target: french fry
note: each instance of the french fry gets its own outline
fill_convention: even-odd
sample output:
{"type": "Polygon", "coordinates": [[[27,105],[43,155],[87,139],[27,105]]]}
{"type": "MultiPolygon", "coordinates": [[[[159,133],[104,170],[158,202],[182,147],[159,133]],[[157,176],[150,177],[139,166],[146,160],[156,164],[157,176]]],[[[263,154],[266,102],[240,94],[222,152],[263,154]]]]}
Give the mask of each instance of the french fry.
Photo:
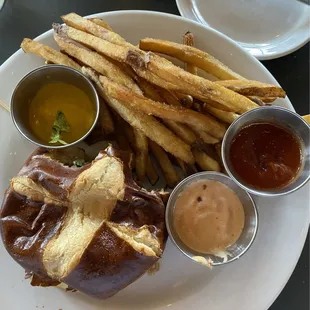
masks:
{"type": "MultiPolygon", "coordinates": [[[[223,111],[215,108],[207,104],[203,104],[204,108],[202,108],[222,121],[229,123],[232,123],[235,118],[239,116],[238,115],[232,112],[223,111]]],[[[183,42],[185,45],[194,47],[194,36],[191,32],[187,32],[184,36],[183,38],[183,42]]],[[[192,73],[193,74],[197,75],[197,67],[196,67],[192,64],[185,63],[186,69],[187,71],[192,73]]],[[[202,106],[200,105],[195,108],[199,110],[197,111],[201,111],[202,106]]],[[[207,143],[209,142],[204,141],[207,143]]]]}
{"type": "Polygon", "coordinates": [[[143,92],[144,96],[154,101],[159,102],[164,102],[164,100],[161,96],[156,88],[151,84],[147,81],[142,78],[138,77],[137,76],[136,82],[137,80],[137,83],[143,92]]]}
{"type": "Polygon", "coordinates": [[[223,111],[210,106],[208,104],[204,104],[203,109],[205,111],[211,114],[219,119],[224,122],[230,124],[236,119],[240,116],[239,115],[235,113],[231,112],[223,111]]]}
{"type": "Polygon", "coordinates": [[[109,30],[104,26],[104,27],[92,21],[82,17],[75,13],[69,13],[69,14],[61,16],[61,18],[65,24],[66,24],[74,28],[84,31],[102,39],[109,41],[115,44],[122,45],[126,46],[127,45],[131,47],[134,46],[126,42],[121,36],[114,32],[109,30]]]}
{"type": "Polygon", "coordinates": [[[269,84],[251,80],[225,80],[221,81],[215,81],[216,84],[223,86],[227,88],[245,96],[249,96],[270,97],[277,97],[284,98],[286,95],[285,91],[281,88],[281,87],[269,84]]]}
{"type": "Polygon", "coordinates": [[[98,25],[110,31],[113,31],[111,27],[103,20],[98,18],[90,18],[89,20],[98,25]]]}
{"type": "Polygon", "coordinates": [[[55,64],[59,64],[71,67],[78,70],[81,70],[81,66],[66,55],[62,54],[62,53],[51,48],[36,41],[31,40],[31,39],[26,38],[21,42],[21,47],[25,53],[33,53],[41,57],[42,57],[46,60],[55,64]]]}
{"type": "Polygon", "coordinates": [[[156,52],[171,56],[182,61],[186,63],[191,64],[207,72],[220,79],[243,79],[243,77],[236,73],[226,66],[220,61],[209,54],[198,49],[192,46],[187,46],[183,44],[179,44],[174,42],[149,38],[144,38],[146,39],[140,40],[140,45],[139,45],[142,50],[156,52]]]}
{"type": "MultiPolygon", "coordinates": [[[[170,129],[185,142],[190,145],[194,144],[197,139],[196,135],[185,125],[180,123],[175,122],[170,120],[164,119],[163,122],[166,126],[170,129]]],[[[158,102],[164,102],[163,98],[161,96],[158,91],[154,86],[144,79],[138,78],[137,82],[146,97],[158,102]]],[[[174,102],[174,97],[173,100],[174,102]]]]}
{"type": "Polygon", "coordinates": [[[204,152],[200,150],[194,149],[192,151],[194,155],[196,162],[202,170],[209,171],[215,171],[219,172],[221,169],[221,168],[218,162],[209,156],[204,152]]]}
{"type": "Polygon", "coordinates": [[[246,96],[250,99],[259,105],[263,106],[264,105],[268,103],[270,103],[274,102],[277,98],[278,97],[268,97],[252,96],[246,96]]]}
{"type": "MultiPolygon", "coordinates": [[[[113,110],[113,119],[116,126],[115,127],[115,139],[117,143],[119,148],[126,151],[131,153],[134,154],[133,149],[130,143],[130,139],[128,138],[130,135],[130,131],[129,133],[127,129],[132,130],[131,128],[121,116],[113,110]]],[[[133,162],[132,168],[136,167],[135,166],[135,160],[133,160],[132,164],[133,162]]]]}
{"type": "Polygon", "coordinates": [[[306,115],[304,115],[303,118],[310,126],[310,114],[306,115]]]}
{"type": "Polygon", "coordinates": [[[82,72],[95,83],[98,91],[105,99],[109,106],[114,110],[125,120],[133,127],[141,131],[151,140],[152,140],[158,144],[164,149],[176,157],[181,159],[187,163],[193,164],[194,162],[193,154],[191,152],[190,146],[185,143],[176,136],[169,130],[161,124],[154,118],[141,112],[136,110],[130,109],[128,105],[124,103],[114,99],[109,96],[105,88],[100,84],[99,78],[93,70],[88,68],[83,67],[82,72]]]}
{"type": "MultiPolygon", "coordinates": [[[[209,134],[204,131],[200,130],[197,130],[196,127],[190,126],[192,128],[188,128],[186,125],[166,119],[167,120],[163,120],[164,124],[169,128],[185,142],[191,145],[195,143],[197,140],[197,136],[201,138],[201,140],[205,143],[212,144],[217,143],[220,141],[218,139],[209,134]]],[[[172,93],[162,88],[159,88],[158,90],[161,97],[165,99],[167,103],[173,106],[177,106],[180,107],[181,105],[179,101],[177,101],[176,96],[172,93]]]]}
{"type": "Polygon", "coordinates": [[[101,127],[104,133],[104,135],[108,135],[114,132],[114,124],[112,119],[111,114],[106,104],[102,98],[100,96],[100,103],[99,122],[101,127]]]}
{"type": "Polygon", "coordinates": [[[165,119],[164,118],[163,122],[166,126],[185,142],[190,145],[194,144],[197,140],[197,138],[195,134],[189,127],[184,124],[183,124],[169,120],[165,119]]]}
{"type": "Polygon", "coordinates": [[[134,129],[135,145],[135,150],[136,158],[135,156],[136,163],[135,168],[136,166],[136,171],[138,179],[141,181],[143,181],[146,174],[146,169],[148,158],[148,139],[140,130],[136,129],[134,129]]]}
{"type": "Polygon", "coordinates": [[[180,167],[184,175],[184,176],[188,176],[191,175],[195,173],[197,173],[197,167],[196,169],[195,165],[190,165],[183,162],[182,160],[176,159],[178,164],[180,167]]]}
{"type": "MultiPolygon", "coordinates": [[[[243,113],[258,106],[249,99],[222,86],[198,76],[195,76],[176,66],[166,59],[153,54],[149,54],[132,47],[117,45],[87,33],[68,26],[62,26],[58,24],[54,24],[54,28],[57,32],[61,26],[66,34],[72,39],[82,44],[90,47],[98,52],[118,61],[130,65],[139,76],[158,86],[172,90],[185,93],[203,101],[208,101],[216,108],[239,113],[243,113]]],[[[103,29],[103,28],[89,21],[91,23],[103,29]]]]}
{"type": "Polygon", "coordinates": [[[259,106],[264,106],[267,104],[259,98],[260,97],[252,96],[247,96],[247,97],[257,104],[259,106]]]}
{"type": "Polygon", "coordinates": [[[154,186],[157,182],[159,180],[159,176],[154,166],[154,164],[150,156],[151,155],[148,155],[146,171],[146,174],[148,179],[151,184],[152,185],[154,186]]]}
{"type": "MultiPolygon", "coordinates": [[[[156,85],[172,90],[189,94],[193,97],[205,102],[208,102],[217,108],[234,112],[243,113],[259,106],[249,99],[224,87],[219,87],[220,85],[198,76],[193,75],[174,65],[167,60],[152,54],[147,57],[147,70],[142,70],[134,65],[138,62],[131,62],[131,66],[137,73],[139,75],[145,78],[156,85]],[[161,83],[164,79],[165,83],[161,83]],[[150,71],[153,74],[149,74],[150,71]]],[[[137,57],[141,60],[142,58],[137,57]]]]}
{"type": "Polygon", "coordinates": [[[176,172],[174,167],[165,151],[158,145],[152,141],[149,141],[150,150],[157,160],[158,163],[161,168],[161,169],[166,180],[167,184],[170,188],[173,188],[179,181],[179,177],[176,172]]]}
{"type": "Polygon", "coordinates": [[[9,106],[5,104],[5,103],[0,101],[0,106],[1,106],[8,112],[10,112],[10,110],[9,106]]]}
{"type": "Polygon", "coordinates": [[[194,129],[196,128],[191,128],[202,141],[203,142],[207,144],[215,144],[219,142],[220,141],[219,139],[212,136],[206,132],[204,131],[198,131],[194,129]]]}
{"type": "Polygon", "coordinates": [[[170,91],[162,88],[159,88],[158,90],[160,95],[164,100],[166,102],[170,105],[178,107],[180,107],[182,106],[178,99],[176,95],[170,91]]]}
{"type": "Polygon", "coordinates": [[[214,119],[213,118],[185,108],[172,106],[153,101],[143,96],[141,96],[124,87],[113,82],[106,77],[100,76],[100,81],[108,95],[121,102],[126,102],[128,106],[132,107],[132,108],[143,112],[147,114],[156,116],[161,118],[168,119],[178,122],[185,123],[197,129],[197,130],[206,131],[215,137],[222,138],[225,132],[225,127],[214,119]]]}
{"type": "Polygon", "coordinates": [[[185,176],[187,176],[187,172],[186,165],[182,160],[178,159],[176,159],[178,164],[182,171],[185,176]]]}
{"type": "Polygon", "coordinates": [[[214,145],[215,150],[217,154],[218,158],[222,160],[221,149],[222,145],[221,141],[220,143],[214,145]]]}
{"type": "MultiPolygon", "coordinates": [[[[183,37],[183,43],[184,45],[194,47],[194,36],[189,30],[188,33],[187,31],[183,37]]],[[[186,71],[187,71],[195,75],[197,75],[198,71],[197,67],[194,64],[185,62],[185,67],[186,71]]]]}
{"type": "Polygon", "coordinates": [[[81,44],[77,43],[70,39],[64,34],[60,30],[58,33],[54,33],[54,38],[59,47],[69,55],[73,57],[81,62],[86,65],[92,68],[99,73],[108,77],[115,82],[125,86],[130,89],[138,93],[143,94],[135,82],[118,66],[113,63],[105,57],[97,53],[92,51],[81,44]]]}

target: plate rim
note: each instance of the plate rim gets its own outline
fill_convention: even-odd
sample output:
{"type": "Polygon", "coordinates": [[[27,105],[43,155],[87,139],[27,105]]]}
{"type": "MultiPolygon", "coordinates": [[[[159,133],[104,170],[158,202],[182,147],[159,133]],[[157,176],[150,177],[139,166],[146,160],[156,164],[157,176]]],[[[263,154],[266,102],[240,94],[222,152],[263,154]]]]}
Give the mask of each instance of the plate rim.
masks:
{"type": "MultiPolygon", "coordinates": [[[[267,76],[272,79],[275,84],[279,85],[278,81],[277,81],[269,71],[260,61],[247,51],[241,47],[238,43],[226,35],[208,25],[205,25],[187,18],[180,16],[168,13],[154,11],[142,10],[120,10],[114,11],[102,12],[91,14],[84,17],[94,17],[103,18],[109,16],[124,14],[132,15],[137,14],[145,14],[162,16],[182,21],[195,24],[200,27],[212,32],[221,37],[232,44],[242,53],[243,53],[258,65],[267,76]]],[[[266,310],[271,306],[282,291],[292,274],[297,264],[306,240],[308,229],[304,229],[300,237],[300,243],[299,252],[296,252],[295,256],[295,260],[293,264],[291,269],[287,271],[284,282],[282,284],[275,292],[273,297],[266,306],[266,310]]],[[[16,52],[12,54],[9,58],[2,63],[0,67],[0,73],[3,68],[10,65],[10,64],[18,54],[22,53],[22,49],[20,47],[16,52]]],[[[44,39],[52,34],[53,30],[50,29],[33,39],[39,41],[44,39]]],[[[288,97],[286,100],[291,110],[295,111],[293,106],[288,97]]],[[[310,217],[308,215],[306,226],[309,227],[310,217]]]]}
{"type": "MultiPolygon", "coordinates": [[[[307,37],[307,35],[298,40],[296,44],[293,44],[293,47],[289,48],[288,47],[282,48],[279,52],[266,54],[267,55],[259,55],[255,56],[250,52],[250,48],[247,48],[247,46],[252,45],[254,46],[255,42],[251,44],[249,43],[234,41],[245,50],[251,54],[252,56],[261,61],[276,59],[290,54],[296,51],[305,45],[310,41],[310,30],[307,37]]],[[[216,30],[217,29],[211,27],[209,24],[205,24],[193,19],[193,16],[187,12],[185,2],[188,0],[175,0],[179,12],[181,16],[194,22],[197,22],[205,26],[216,30]]],[[[296,32],[298,32],[301,28],[302,27],[298,27],[292,32],[292,36],[289,38],[294,37],[295,37],[296,32]]]]}

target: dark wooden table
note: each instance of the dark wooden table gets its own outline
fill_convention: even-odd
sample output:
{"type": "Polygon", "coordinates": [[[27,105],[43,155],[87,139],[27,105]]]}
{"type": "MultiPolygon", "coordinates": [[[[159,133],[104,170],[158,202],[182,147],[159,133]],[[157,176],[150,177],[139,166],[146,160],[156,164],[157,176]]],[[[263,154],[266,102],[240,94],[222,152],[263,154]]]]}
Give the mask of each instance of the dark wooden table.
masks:
{"type": "MultiPolygon", "coordinates": [[[[179,13],[174,0],[113,0],[109,1],[101,0],[32,0],[7,0],[0,14],[0,64],[5,61],[8,57],[18,49],[21,41],[25,37],[34,38],[51,27],[52,22],[60,21],[60,15],[73,11],[83,15],[88,15],[93,13],[117,10],[134,9],[160,11],[179,15],[179,13]]],[[[262,62],[274,76],[286,91],[297,112],[303,115],[309,113],[309,42],[308,44],[290,55],[274,60],[262,62]]],[[[300,258],[295,270],[281,294],[269,310],[309,310],[309,235],[300,258]]]]}

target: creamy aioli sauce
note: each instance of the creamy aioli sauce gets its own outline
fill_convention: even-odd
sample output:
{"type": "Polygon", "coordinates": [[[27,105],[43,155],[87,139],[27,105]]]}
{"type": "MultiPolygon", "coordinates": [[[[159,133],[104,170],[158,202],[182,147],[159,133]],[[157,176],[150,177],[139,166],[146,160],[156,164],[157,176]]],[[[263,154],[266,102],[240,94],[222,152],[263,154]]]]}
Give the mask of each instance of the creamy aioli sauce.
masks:
{"type": "Polygon", "coordinates": [[[243,207],[241,201],[233,191],[225,185],[217,181],[207,180],[202,180],[191,183],[183,190],[177,199],[174,211],[174,227],[181,240],[190,248],[198,252],[206,254],[215,254],[224,250],[229,246],[237,241],[243,229],[245,217],[243,207]]]}

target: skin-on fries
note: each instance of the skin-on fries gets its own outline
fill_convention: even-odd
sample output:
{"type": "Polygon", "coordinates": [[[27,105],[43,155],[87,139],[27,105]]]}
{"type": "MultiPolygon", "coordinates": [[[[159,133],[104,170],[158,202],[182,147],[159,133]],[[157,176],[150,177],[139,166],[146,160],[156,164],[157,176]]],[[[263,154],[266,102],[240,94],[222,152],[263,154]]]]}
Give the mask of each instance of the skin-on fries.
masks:
{"type": "MultiPolygon", "coordinates": [[[[170,129],[185,142],[190,145],[193,145],[197,140],[197,136],[201,138],[204,143],[208,143],[212,144],[220,142],[219,140],[210,135],[203,131],[199,130],[194,133],[192,129],[185,125],[171,120],[164,119],[163,121],[166,126],[170,129]]],[[[173,95],[172,93],[161,88],[156,88],[151,84],[147,81],[140,78],[138,79],[138,83],[140,87],[143,91],[146,97],[158,102],[164,102],[163,97],[165,97],[166,101],[170,104],[176,106],[180,106],[180,104],[173,95]]]]}
{"type": "Polygon", "coordinates": [[[144,96],[154,101],[159,102],[164,102],[164,100],[161,96],[156,88],[151,84],[147,81],[142,78],[138,77],[137,76],[136,82],[137,80],[137,83],[143,92],[144,96]]]}
{"type": "Polygon", "coordinates": [[[111,27],[103,20],[98,18],[90,18],[89,20],[98,25],[110,31],[113,31],[111,27]]]}
{"type": "Polygon", "coordinates": [[[125,45],[129,44],[128,45],[132,46],[132,45],[126,42],[121,36],[114,32],[109,30],[104,26],[98,24],[98,20],[97,23],[96,23],[90,20],[84,18],[75,13],[69,13],[69,14],[61,16],[61,18],[63,22],[70,26],[75,28],[89,33],[94,35],[94,36],[113,42],[114,44],[125,45]]]}
{"type": "Polygon", "coordinates": [[[137,176],[140,181],[143,181],[144,178],[146,173],[146,169],[148,158],[148,139],[140,130],[136,129],[134,129],[135,145],[135,154],[136,166],[135,164],[137,176]]]}
{"type": "Polygon", "coordinates": [[[108,135],[114,132],[114,124],[112,119],[111,114],[106,104],[102,98],[100,98],[100,104],[99,121],[102,129],[104,133],[104,135],[108,135]]]}
{"type": "Polygon", "coordinates": [[[310,126],[310,114],[306,115],[304,115],[303,118],[310,126]]]}
{"type": "Polygon", "coordinates": [[[155,185],[159,179],[159,176],[154,166],[154,164],[149,154],[147,161],[146,174],[148,179],[151,184],[151,185],[155,185]]]}
{"type": "Polygon", "coordinates": [[[211,114],[219,119],[224,122],[230,124],[236,119],[240,116],[239,115],[235,113],[231,112],[223,111],[210,106],[208,104],[204,104],[203,106],[203,110],[211,114]]]}
{"type": "Polygon", "coordinates": [[[82,72],[90,79],[94,82],[97,88],[98,92],[102,95],[113,110],[114,110],[125,120],[133,127],[143,132],[149,139],[154,141],[167,151],[176,157],[179,158],[188,163],[194,163],[194,159],[191,151],[190,146],[185,143],[176,136],[169,130],[164,126],[159,123],[156,119],[139,111],[131,109],[127,105],[120,101],[111,98],[101,84],[98,77],[94,71],[88,68],[83,67],[82,72]]]}
{"type": "Polygon", "coordinates": [[[162,88],[158,88],[158,91],[160,95],[164,100],[166,102],[170,105],[180,107],[182,106],[178,99],[178,98],[175,94],[168,90],[162,88]]]}
{"type": "Polygon", "coordinates": [[[92,68],[99,73],[104,75],[108,77],[112,80],[131,89],[136,92],[142,94],[141,90],[139,88],[136,84],[121,68],[110,61],[105,57],[97,53],[92,51],[80,44],[79,44],[68,38],[60,32],[61,33],[54,33],[54,38],[59,47],[69,55],[73,57],[88,66],[92,68]]]}
{"type": "Polygon", "coordinates": [[[193,152],[196,162],[202,170],[213,171],[217,171],[218,173],[221,169],[221,168],[218,162],[209,156],[204,152],[200,150],[194,149],[193,148],[193,152]]]}
{"type": "MultiPolygon", "coordinates": [[[[169,120],[166,119],[162,122],[170,129],[185,142],[190,145],[194,144],[196,142],[197,138],[196,136],[186,125],[169,120]]],[[[137,81],[145,96],[150,99],[157,102],[164,102],[163,98],[162,97],[154,86],[147,81],[140,78],[139,77],[137,81]]],[[[175,99],[173,96],[173,101],[175,104],[175,99]]]]}
{"type": "MultiPolygon", "coordinates": [[[[156,52],[168,55],[178,59],[189,64],[191,64],[207,72],[220,79],[243,79],[243,77],[230,69],[222,63],[217,59],[207,53],[200,50],[194,47],[169,41],[154,39],[150,38],[146,38],[140,41],[140,47],[142,50],[156,52]]],[[[186,40],[189,38],[187,36],[186,40]]]]}
{"type": "MultiPolygon", "coordinates": [[[[189,31],[183,36],[183,44],[147,38],[140,42],[141,49],[131,44],[112,30],[110,26],[100,19],[86,19],[74,13],[61,16],[66,25],[53,24],[55,40],[64,54],[29,39],[23,40],[22,47],[26,52],[35,53],[51,63],[62,64],[80,70],[93,81],[103,100],[100,109],[98,132],[105,137],[114,131],[120,147],[131,151],[134,155],[131,167],[135,167],[138,179],[142,181],[146,175],[153,186],[159,177],[150,156],[148,148],[157,160],[170,188],[180,180],[173,164],[179,165],[185,175],[194,173],[198,166],[203,170],[220,171],[220,143],[228,124],[234,121],[240,114],[281,97],[285,97],[285,92],[279,87],[260,82],[247,80],[227,67],[214,57],[194,47],[194,36],[189,31]],[[176,66],[168,60],[151,52],[159,52],[176,58],[184,62],[186,70],[176,66]],[[198,76],[198,69],[202,69],[221,80],[213,82],[198,76]],[[174,157],[169,156],[166,152],[171,153],[174,157]],[[80,64],[88,66],[82,68],[80,64]]],[[[304,116],[309,121],[310,116],[304,116]]]]}
{"type": "Polygon", "coordinates": [[[152,141],[149,141],[149,143],[150,149],[153,154],[157,160],[158,163],[162,170],[164,176],[166,180],[168,186],[172,188],[179,182],[179,177],[177,174],[175,169],[168,156],[161,147],[152,141]]]}
{"type": "Polygon", "coordinates": [[[21,47],[25,53],[33,53],[39,56],[52,63],[65,65],[73,68],[79,70],[81,70],[81,66],[66,55],[65,55],[60,52],[40,43],[27,38],[26,38],[21,42],[21,47]]]}
{"type": "Polygon", "coordinates": [[[249,96],[270,97],[277,97],[284,98],[286,95],[285,91],[280,87],[273,85],[256,81],[248,80],[226,80],[222,81],[216,81],[215,83],[222,86],[241,94],[245,96],[249,96]]]}
{"type": "MultiPolygon", "coordinates": [[[[194,47],[194,35],[190,32],[188,31],[183,37],[183,43],[184,45],[194,47]]],[[[194,64],[185,62],[185,67],[186,71],[187,71],[195,75],[197,75],[198,71],[197,67],[194,64]]]]}
{"type": "MultiPolygon", "coordinates": [[[[224,110],[242,113],[257,107],[257,105],[247,98],[224,87],[218,87],[219,85],[198,76],[193,75],[174,65],[167,60],[152,54],[148,55],[146,64],[147,70],[143,70],[136,65],[137,61],[129,63],[138,74],[151,82],[161,87],[180,92],[186,93],[196,98],[206,102],[210,102],[214,107],[224,110]]],[[[136,54],[137,57],[141,62],[143,59],[140,55],[136,54]]]]}
{"type": "Polygon", "coordinates": [[[187,172],[186,165],[182,160],[178,159],[177,158],[177,163],[178,165],[181,169],[184,175],[187,176],[187,172]]]}
{"type": "Polygon", "coordinates": [[[268,97],[252,96],[247,96],[248,98],[257,103],[257,102],[258,100],[262,102],[263,103],[258,103],[260,105],[264,105],[266,103],[270,103],[274,102],[277,98],[278,97],[268,97]]]}
{"type": "Polygon", "coordinates": [[[197,137],[193,131],[189,128],[186,125],[169,120],[165,119],[167,120],[163,120],[163,123],[179,137],[185,142],[190,145],[192,145],[197,141],[197,137]]]}
{"type": "MultiPolygon", "coordinates": [[[[196,131],[196,134],[201,138],[204,143],[210,144],[214,144],[219,142],[219,140],[211,136],[207,133],[203,131],[196,131]]],[[[194,46],[194,37],[192,33],[191,32],[187,32],[183,37],[183,43],[186,45],[190,46],[194,46]]],[[[195,75],[197,75],[197,68],[193,64],[185,63],[185,67],[187,71],[195,75]]],[[[202,104],[198,103],[198,102],[193,100],[192,104],[191,102],[191,107],[197,111],[202,112],[202,104]]]]}
{"type": "MultiPolygon", "coordinates": [[[[126,123],[118,114],[114,112],[113,114],[114,118],[114,121],[116,125],[115,132],[115,139],[118,145],[118,147],[132,154],[134,154],[133,150],[130,143],[130,139],[128,139],[129,134],[130,136],[130,131],[132,131],[132,128],[126,124],[126,123]]],[[[134,168],[135,166],[135,160],[132,161],[132,166],[130,167],[134,168]]]]}
{"type": "Polygon", "coordinates": [[[212,136],[211,135],[204,131],[198,131],[194,129],[196,128],[191,128],[201,140],[203,142],[207,144],[215,144],[219,142],[219,139],[212,136]]]}
{"type": "MultiPolygon", "coordinates": [[[[167,89],[189,94],[194,97],[203,101],[208,101],[217,108],[224,110],[243,113],[258,106],[249,99],[226,88],[205,79],[201,77],[195,76],[174,65],[169,61],[163,58],[153,54],[149,54],[132,47],[117,45],[82,31],[69,27],[65,27],[58,24],[54,24],[54,28],[57,32],[61,28],[70,38],[84,45],[88,46],[105,55],[120,62],[126,63],[132,67],[137,74],[154,84],[167,89]]],[[[87,21],[103,29],[103,28],[89,21],[87,21]]]]}
{"type": "Polygon", "coordinates": [[[155,102],[147,98],[134,93],[128,89],[111,81],[107,77],[100,76],[100,81],[108,95],[122,102],[125,102],[134,109],[142,111],[147,114],[156,116],[161,118],[168,119],[178,122],[185,123],[202,131],[206,131],[216,137],[221,138],[225,132],[225,127],[214,119],[205,115],[200,114],[194,111],[180,107],[176,107],[163,104],[159,102],[155,102]]]}

